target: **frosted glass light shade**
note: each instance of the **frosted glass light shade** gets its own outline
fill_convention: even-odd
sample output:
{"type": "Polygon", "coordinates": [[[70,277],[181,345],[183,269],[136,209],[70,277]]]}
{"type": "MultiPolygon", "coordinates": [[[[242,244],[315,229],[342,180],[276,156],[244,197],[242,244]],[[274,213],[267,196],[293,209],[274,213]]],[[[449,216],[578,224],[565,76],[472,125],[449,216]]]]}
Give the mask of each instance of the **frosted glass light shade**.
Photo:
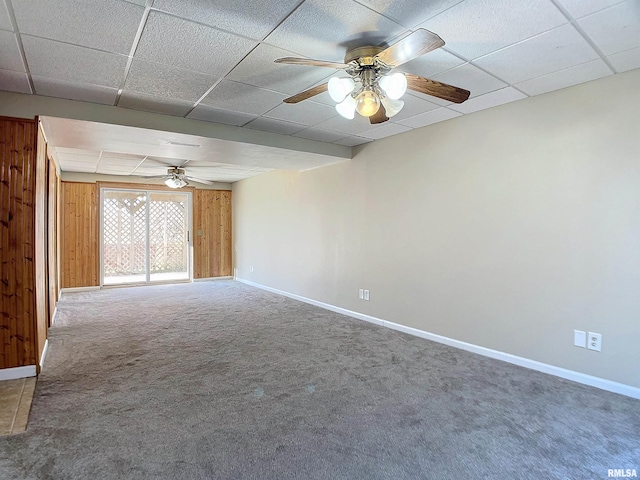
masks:
{"type": "Polygon", "coordinates": [[[382,104],[384,107],[386,112],[386,116],[390,118],[400,112],[404,105],[404,101],[400,100],[396,100],[385,97],[381,99],[382,104]]]}
{"type": "Polygon", "coordinates": [[[345,99],[335,107],[338,113],[343,117],[347,119],[353,119],[355,114],[356,106],[356,101],[351,95],[347,95],[345,99]]]}
{"type": "Polygon", "coordinates": [[[168,178],[165,182],[166,185],[171,188],[181,188],[187,185],[188,185],[188,183],[182,179],[177,177],[168,178]]]}
{"type": "Polygon", "coordinates": [[[387,97],[393,100],[397,100],[406,92],[407,86],[407,81],[405,75],[401,73],[395,73],[390,75],[381,77],[379,81],[379,85],[381,89],[385,92],[387,97]]]}
{"type": "Polygon", "coordinates": [[[380,100],[377,94],[371,90],[363,90],[356,98],[356,109],[359,114],[365,117],[369,117],[375,114],[379,110],[380,104],[380,100]]]}
{"type": "Polygon", "coordinates": [[[354,81],[350,78],[342,78],[332,77],[328,83],[328,90],[329,94],[334,101],[338,103],[342,102],[348,94],[352,92],[355,85],[354,81]]]}

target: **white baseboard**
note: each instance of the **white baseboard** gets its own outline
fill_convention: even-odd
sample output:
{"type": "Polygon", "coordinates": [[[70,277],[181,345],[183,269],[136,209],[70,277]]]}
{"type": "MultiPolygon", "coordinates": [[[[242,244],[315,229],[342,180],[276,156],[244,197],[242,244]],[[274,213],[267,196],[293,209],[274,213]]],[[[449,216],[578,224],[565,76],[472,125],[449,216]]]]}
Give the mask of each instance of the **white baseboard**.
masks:
{"type": "Polygon", "coordinates": [[[42,354],[40,358],[39,365],[42,370],[48,349],[49,345],[48,339],[46,339],[42,354]]]}
{"type": "Polygon", "coordinates": [[[64,293],[76,292],[87,291],[96,290],[100,290],[101,286],[88,286],[86,287],[80,287],[62,288],[60,291],[60,296],[64,293]]]}
{"type": "Polygon", "coordinates": [[[54,308],[54,312],[52,316],[51,323],[52,326],[55,325],[57,312],[57,304],[54,308]]]}
{"type": "Polygon", "coordinates": [[[346,309],[273,288],[244,279],[236,277],[236,281],[326,309],[338,313],[396,330],[453,347],[527,368],[604,390],[634,398],[640,399],[640,388],[597,377],[551,365],[499,351],[468,343],[451,338],[431,333],[346,309]]]}
{"type": "Polygon", "coordinates": [[[35,365],[31,365],[27,366],[17,367],[12,368],[0,369],[0,381],[17,379],[29,377],[33,377],[37,375],[35,365]]]}
{"type": "Polygon", "coordinates": [[[230,280],[234,278],[233,276],[223,276],[219,277],[209,277],[193,279],[193,282],[200,282],[211,281],[226,280],[230,280]]]}

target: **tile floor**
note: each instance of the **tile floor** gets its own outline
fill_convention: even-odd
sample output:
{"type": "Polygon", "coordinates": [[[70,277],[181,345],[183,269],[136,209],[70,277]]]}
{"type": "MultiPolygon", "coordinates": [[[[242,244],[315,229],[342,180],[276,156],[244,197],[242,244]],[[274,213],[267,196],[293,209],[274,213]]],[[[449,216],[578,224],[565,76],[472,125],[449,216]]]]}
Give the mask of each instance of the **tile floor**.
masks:
{"type": "Polygon", "coordinates": [[[36,377],[30,377],[21,379],[0,381],[0,436],[10,435],[26,431],[27,424],[36,383],[36,377]]]}

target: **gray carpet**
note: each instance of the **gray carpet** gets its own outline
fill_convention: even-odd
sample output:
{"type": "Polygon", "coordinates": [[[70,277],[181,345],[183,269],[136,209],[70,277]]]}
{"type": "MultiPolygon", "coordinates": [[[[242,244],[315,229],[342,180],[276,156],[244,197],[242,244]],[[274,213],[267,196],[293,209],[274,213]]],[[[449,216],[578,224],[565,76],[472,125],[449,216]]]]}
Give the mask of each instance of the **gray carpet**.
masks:
{"type": "Polygon", "coordinates": [[[0,439],[0,479],[340,479],[604,479],[612,468],[636,468],[640,474],[640,401],[566,381],[362,322],[231,281],[65,293],[58,307],[58,324],[51,330],[49,355],[37,386],[27,433],[0,439]]]}

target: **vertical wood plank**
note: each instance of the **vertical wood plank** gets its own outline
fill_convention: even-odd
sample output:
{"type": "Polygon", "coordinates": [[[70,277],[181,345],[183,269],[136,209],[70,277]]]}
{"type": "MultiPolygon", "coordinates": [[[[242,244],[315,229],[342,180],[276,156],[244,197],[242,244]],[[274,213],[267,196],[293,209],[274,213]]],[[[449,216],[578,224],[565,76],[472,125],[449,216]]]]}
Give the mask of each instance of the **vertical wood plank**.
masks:
{"type": "Polygon", "coordinates": [[[62,288],[69,288],[99,285],[97,262],[99,255],[97,205],[97,185],[90,183],[61,182],[61,222],[64,226],[61,237],[61,251],[62,275],[61,284],[62,288]]]}
{"type": "Polygon", "coordinates": [[[206,278],[232,275],[231,249],[232,251],[231,226],[231,192],[216,190],[196,190],[194,196],[194,278],[206,278]],[[200,229],[203,233],[201,237],[197,234],[200,229]]]}
{"type": "Polygon", "coordinates": [[[46,142],[43,133],[38,124],[37,142],[34,208],[35,218],[34,244],[35,248],[35,257],[34,261],[35,269],[35,291],[36,309],[35,313],[36,331],[35,345],[36,349],[36,362],[38,370],[47,337],[48,327],[48,308],[47,301],[48,297],[47,266],[47,174],[48,162],[46,156],[46,142]]]}
{"type": "Polygon", "coordinates": [[[9,368],[36,364],[35,282],[34,269],[35,212],[34,208],[36,181],[36,152],[37,126],[35,121],[18,119],[0,118],[0,368],[9,368]]]}

